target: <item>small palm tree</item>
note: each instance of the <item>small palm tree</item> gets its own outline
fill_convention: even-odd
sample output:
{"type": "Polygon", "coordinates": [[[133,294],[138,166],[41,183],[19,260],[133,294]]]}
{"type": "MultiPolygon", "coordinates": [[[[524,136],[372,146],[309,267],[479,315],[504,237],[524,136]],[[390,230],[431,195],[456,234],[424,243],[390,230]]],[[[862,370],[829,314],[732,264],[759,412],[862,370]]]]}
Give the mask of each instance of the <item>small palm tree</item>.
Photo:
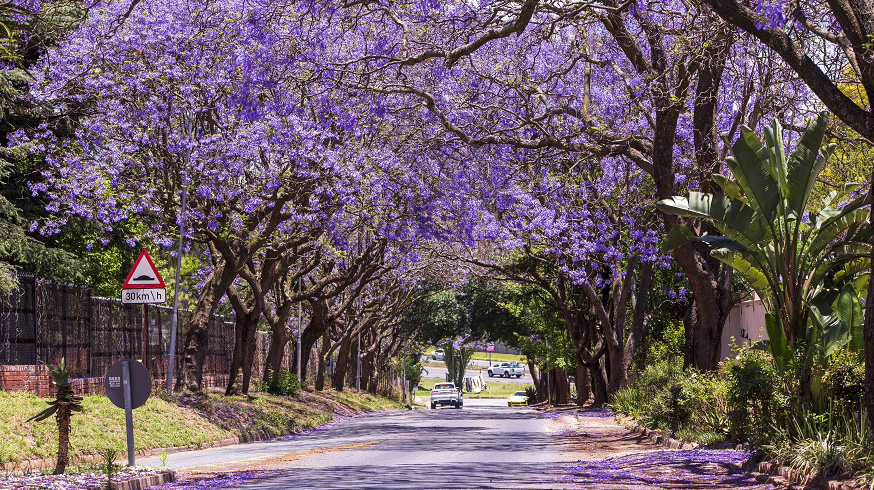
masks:
{"type": "Polygon", "coordinates": [[[54,366],[48,366],[56,389],[55,399],[48,402],[49,407],[30,418],[28,422],[33,421],[38,422],[46,419],[54,414],[58,428],[58,451],[54,474],[63,474],[69,462],[69,441],[71,414],[82,410],[82,397],[75,395],[69,381],[69,372],[63,358],[54,366]]]}

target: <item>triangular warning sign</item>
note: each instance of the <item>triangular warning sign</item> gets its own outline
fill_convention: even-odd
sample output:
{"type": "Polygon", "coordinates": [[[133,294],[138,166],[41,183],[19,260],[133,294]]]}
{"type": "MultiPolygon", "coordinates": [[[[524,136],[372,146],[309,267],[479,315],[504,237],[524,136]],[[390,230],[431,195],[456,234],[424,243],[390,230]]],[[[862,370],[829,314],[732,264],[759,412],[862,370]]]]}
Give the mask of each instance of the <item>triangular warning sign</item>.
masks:
{"type": "Polygon", "coordinates": [[[136,288],[166,288],[165,284],[161,276],[158,272],[145,248],[143,248],[138,257],[134,263],[133,267],[121,287],[127,289],[136,288]]]}

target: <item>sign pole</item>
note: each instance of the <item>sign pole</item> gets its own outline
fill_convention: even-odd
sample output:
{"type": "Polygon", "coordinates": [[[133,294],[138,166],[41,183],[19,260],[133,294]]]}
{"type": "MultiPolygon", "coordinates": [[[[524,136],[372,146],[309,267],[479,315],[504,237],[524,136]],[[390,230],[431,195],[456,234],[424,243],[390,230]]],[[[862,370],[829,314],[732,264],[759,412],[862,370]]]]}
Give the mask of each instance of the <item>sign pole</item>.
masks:
{"type": "Polygon", "coordinates": [[[142,353],[141,360],[144,364],[148,364],[147,360],[148,342],[147,315],[146,309],[148,304],[144,303],[142,305],[142,353]]]}
{"type": "MultiPolygon", "coordinates": [[[[180,228],[176,260],[176,266],[174,288],[174,295],[173,310],[171,318],[171,327],[168,365],[166,377],[166,391],[172,394],[174,376],[178,323],[179,286],[183,244],[184,226],[184,214],[186,211],[186,204],[187,188],[183,186],[182,195],[180,221],[180,228]]],[[[188,156],[186,152],[185,159],[187,164],[188,156]]]]}
{"type": "Polygon", "coordinates": [[[126,428],[127,443],[128,463],[129,466],[135,466],[135,459],[133,425],[131,393],[130,368],[130,361],[126,359],[123,363],[123,373],[122,378],[124,397],[124,401],[126,428]]]}

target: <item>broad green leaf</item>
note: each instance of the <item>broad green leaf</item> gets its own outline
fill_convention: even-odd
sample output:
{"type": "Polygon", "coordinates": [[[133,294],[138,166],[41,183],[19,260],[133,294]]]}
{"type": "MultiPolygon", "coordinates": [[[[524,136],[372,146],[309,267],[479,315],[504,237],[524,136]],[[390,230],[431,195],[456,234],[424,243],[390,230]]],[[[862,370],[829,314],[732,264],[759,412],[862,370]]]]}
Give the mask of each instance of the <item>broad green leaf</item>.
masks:
{"type": "Polygon", "coordinates": [[[864,321],[863,311],[859,299],[858,294],[852,284],[847,284],[841,291],[837,304],[836,313],[842,325],[842,330],[849,336],[851,349],[856,350],[860,350],[864,347],[862,335],[862,328],[864,321]]]}
{"type": "Polygon", "coordinates": [[[782,371],[784,371],[788,363],[789,352],[786,334],[774,316],[773,312],[770,312],[765,315],[766,323],[766,327],[769,337],[769,344],[771,352],[778,367],[782,371]]]}
{"type": "Polygon", "coordinates": [[[780,190],[768,167],[767,156],[763,157],[762,153],[768,154],[763,149],[762,143],[752,130],[747,127],[742,127],[741,136],[732,147],[732,157],[725,160],[750,200],[750,205],[768,221],[772,222],[776,220],[780,203],[782,199],[780,190]],[[755,198],[755,204],[751,201],[755,198]]]}
{"type": "Polygon", "coordinates": [[[746,279],[750,285],[762,298],[770,296],[770,284],[765,273],[749,261],[739,252],[725,252],[714,250],[712,254],[713,257],[731,267],[739,274],[746,279]]]}
{"type": "Polygon", "coordinates": [[[722,189],[724,193],[732,199],[744,201],[741,190],[737,183],[727,177],[717,173],[713,173],[712,177],[715,183],[722,189]]]}
{"type": "Polygon", "coordinates": [[[806,252],[812,255],[817,255],[823,252],[834,240],[854,226],[866,220],[869,214],[868,210],[863,209],[859,209],[855,211],[838,217],[830,219],[814,234],[806,252]]]}
{"type": "Polygon", "coordinates": [[[840,202],[844,200],[854,191],[860,187],[860,183],[845,183],[840,185],[838,189],[832,191],[821,201],[820,209],[836,208],[840,202]]]}
{"type": "MultiPolygon", "coordinates": [[[[826,158],[820,158],[820,151],[826,130],[828,121],[826,113],[821,113],[815,119],[811,120],[803,133],[794,150],[789,157],[787,178],[788,192],[788,204],[789,208],[799,213],[804,211],[814,184],[826,161],[826,158]]],[[[831,154],[828,148],[823,150],[823,154],[831,154]]]]}
{"type": "Polygon", "coordinates": [[[725,236],[713,235],[705,235],[696,238],[709,245],[712,249],[716,250],[720,253],[735,252],[739,252],[746,253],[751,251],[747,246],[736,240],[725,236]]]}
{"type": "Polygon", "coordinates": [[[765,146],[767,150],[769,159],[769,164],[772,175],[776,181],[781,192],[782,198],[786,198],[787,164],[783,144],[782,127],[777,119],[774,119],[772,125],[764,128],[765,140],[765,146]]]}
{"type": "Polygon", "coordinates": [[[695,234],[684,225],[679,225],[670,231],[665,237],[660,246],[660,250],[663,252],[667,252],[685,244],[697,238],[695,234]]]}
{"type": "Polygon", "coordinates": [[[708,218],[714,222],[726,225],[752,243],[760,242],[769,237],[769,230],[762,218],[755,210],[742,201],[732,199],[726,196],[697,192],[691,192],[688,198],[679,196],[659,201],[658,208],[664,212],[689,217],[708,218]]]}

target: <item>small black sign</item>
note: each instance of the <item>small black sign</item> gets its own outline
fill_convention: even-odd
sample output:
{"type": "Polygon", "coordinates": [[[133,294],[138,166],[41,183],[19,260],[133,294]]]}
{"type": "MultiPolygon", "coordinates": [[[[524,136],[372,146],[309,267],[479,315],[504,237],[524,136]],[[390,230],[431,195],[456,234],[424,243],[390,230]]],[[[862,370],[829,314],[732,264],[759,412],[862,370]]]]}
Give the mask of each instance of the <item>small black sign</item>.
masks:
{"type": "MultiPolygon", "coordinates": [[[[135,409],[143,405],[148,399],[152,390],[152,382],[150,374],[147,368],[141,362],[134,360],[128,360],[129,364],[131,399],[131,408],[135,409]]],[[[123,360],[115,363],[107,371],[104,383],[106,395],[112,403],[120,408],[124,408],[123,365],[125,361],[123,360]]]]}

